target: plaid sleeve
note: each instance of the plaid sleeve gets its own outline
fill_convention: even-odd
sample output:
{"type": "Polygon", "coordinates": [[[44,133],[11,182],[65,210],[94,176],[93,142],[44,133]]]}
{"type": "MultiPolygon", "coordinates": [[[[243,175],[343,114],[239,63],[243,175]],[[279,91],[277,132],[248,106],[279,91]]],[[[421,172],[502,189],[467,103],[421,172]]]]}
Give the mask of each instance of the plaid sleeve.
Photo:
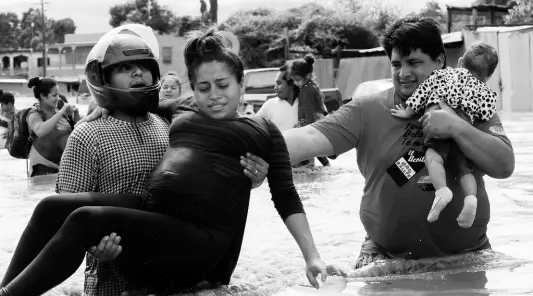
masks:
{"type": "Polygon", "coordinates": [[[80,192],[92,192],[97,191],[98,181],[97,177],[98,173],[98,152],[97,147],[94,141],[90,140],[95,138],[94,136],[84,132],[84,129],[80,127],[73,132],[69,138],[61,159],[59,171],[56,184],[56,192],[71,192],[75,193],[80,192]]]}

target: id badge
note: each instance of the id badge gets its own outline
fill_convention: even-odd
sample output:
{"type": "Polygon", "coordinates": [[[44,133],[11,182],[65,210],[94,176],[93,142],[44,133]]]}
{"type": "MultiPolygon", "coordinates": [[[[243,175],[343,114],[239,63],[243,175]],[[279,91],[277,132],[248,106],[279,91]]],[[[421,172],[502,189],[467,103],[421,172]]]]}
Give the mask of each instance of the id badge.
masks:
{"type": "Polygon", "coordinates": [[[421,170],[425,167],[425,153],[411,149],[391,165],[387,170],[387,172],[396,183],[400,188],[405,184],[412,178],[421,170]]]}

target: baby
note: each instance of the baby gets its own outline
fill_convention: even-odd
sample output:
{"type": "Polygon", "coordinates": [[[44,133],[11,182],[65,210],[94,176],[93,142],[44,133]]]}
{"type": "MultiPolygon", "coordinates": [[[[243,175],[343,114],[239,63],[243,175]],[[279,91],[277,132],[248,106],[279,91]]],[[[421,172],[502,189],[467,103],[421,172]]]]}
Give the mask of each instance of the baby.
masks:
{"type": "MultiPolygon", "coordinates": [[[[493,47],[485,43],[477,43],[469,48],[459,60],[457,68],[447,68],[435,71],[423,82],[419,86],[412,96],[406,102],[406,108],[400,105],[391,110],[392,115],[403,118],[408,118],[423,111],[428,112],[439,108],[439,101],[443,100],[461,116],[465,119],[465,114],[472,124],[476,120],[488,121],[495,113],[497,94],[488,87],[485,83],[493,73],[498,63],[498,54],[493,47]]],[[[464,228],[471,227],[475,218],[477,206],[477,184],[468,161],[453,141],[430,140],[425,156],[425,161],[428,172],[437,193],[428,217],[429,223],[437,220],[440,213],[452,199],[452,192],[447,186],[444,164],[445,160],[450,173],[459,180],[465,194],[464,206],[457,220],[459,225],[464,228]]]]}

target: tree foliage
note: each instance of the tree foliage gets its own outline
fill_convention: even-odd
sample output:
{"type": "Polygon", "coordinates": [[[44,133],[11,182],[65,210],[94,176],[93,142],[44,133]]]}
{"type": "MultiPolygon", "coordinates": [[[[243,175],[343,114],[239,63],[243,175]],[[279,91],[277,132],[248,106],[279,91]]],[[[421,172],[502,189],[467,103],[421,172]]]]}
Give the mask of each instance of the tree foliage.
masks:
{"type": "Polygon", "coordinates": [[[506,16],[505,21],[506,24],[525,24],[523,23],[532,24],[533,22],[533,0],[521,0],[520,3],[515,6],[509,10],[509,15],[506,16]]]}
{"type": "Polygon", "coordinates": [[[160,34],[170,34],[176,32],[177,28],[178,20],[172,11],[166,7],[160,6],[156,0],[131,0],[123,4],[118,4],[111,7],[109,11],[111,19],[110,19],[109,24],[113,27],[117,27],[124,24],[131,23],[140,23],[151,27],[152,29],[160,34]]]}
{"type": "Polygon", "coordinates": [[[376,35],[358,22],[354,18],[341,15],[332,10],[315,3],[301,5],[303,6],[283,11],[278,11],[262,8],[246,11],[240,11],[230,16],[219,28],[230,31],[238,37],[241,44],[241,53],[248,68],[278,66],[284,62],[284,48],[288,42],[292,50],[299,50],[313,52],[317,54],[329,53],[338,46],[344,48],[370,48],[378,45],[376,35]]]}
{"type": "Polygon", "coordinates": [[[444,32],[447,30],[447,12],[441,9],[440,5],[439,4],[436,0],[430,0],[426,2],[426,6],[423,8],[421,10],[418,14],[419,16],[424,17],[431,18],[439,23],[441,31],[444,32]]]}
{"type": "Polygon", "coordinates": [[[21,20],[16,13],[0,13],[0,48],[15,50],[22,48],[32,48],[36,50],[41,50],[43,45],[43,33],[47,44],[63,43],[65,34],[70,34],[75,33],[76,26],[73,20],[69,18],[57,20],[45,17],[43,26],[41,11],[38,9],[31,8],[27,11],[23,12],[21,20]]]}

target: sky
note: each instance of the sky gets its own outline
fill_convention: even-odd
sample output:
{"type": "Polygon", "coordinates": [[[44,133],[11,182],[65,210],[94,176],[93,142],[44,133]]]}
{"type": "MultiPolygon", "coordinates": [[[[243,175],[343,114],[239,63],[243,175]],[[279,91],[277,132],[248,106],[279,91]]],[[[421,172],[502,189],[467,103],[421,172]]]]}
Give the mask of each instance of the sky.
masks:
{"type": "MultiPolygon", "coordinates": [[[[45,0],[45,14],[49,17],[57,20],[62,18],[69,17],[73,19],[77,27],[76,33],[104,33],[111,29],[109,23],[109,8],[114,5],[126,3],[128,0],[45,0]]],[[[247,10],[262,7],[280,10],[296,7],[311,1],[322,2],[331,1],[333,0],[222,0],[218,0],[219,10],[218,9],[219,21],[223,20],[233,13],[240,10],[247,10]]],[[[199,15],[200,5],[200,0],[158,0],[159,4],[168,8],[178,16],[185,15],[199,15]]],[[[0,11],[5,12],[15,12],[21,17],[23,12],[27,11],[31,7],[40,8],[40,0],[0,0],[0,11]]],[[[369,0],[372,1],[379,1],[387,5],[395,5],[407,13],[418,11],[425,6],[425,0],[369,0]]],[[[445,5],[464,6],[469,6],[473,0],[436,0],[441,4],[441,8],[445,9],[445,5]]]]}

